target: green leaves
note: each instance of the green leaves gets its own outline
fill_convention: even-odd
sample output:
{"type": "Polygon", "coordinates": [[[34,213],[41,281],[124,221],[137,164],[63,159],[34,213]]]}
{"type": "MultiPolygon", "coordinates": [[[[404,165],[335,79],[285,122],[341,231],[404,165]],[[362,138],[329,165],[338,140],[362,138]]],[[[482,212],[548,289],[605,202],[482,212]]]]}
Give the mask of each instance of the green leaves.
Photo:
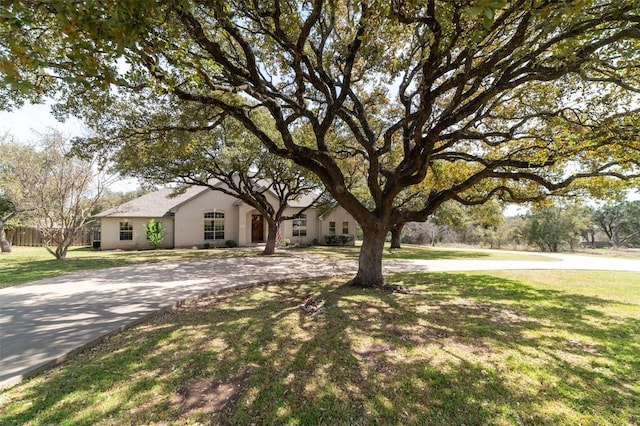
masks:
{"type": "Polygon", "coordinates": [[[531,213],[526,218],[522,231],[529,243],[537,245],[542,251],[556,252],[564,248],[574,248],[578,243],[581,235],[590,225],[588,215],[585,210],[579,206],[569,204],[560,206],[559,205],[547,205],[533,206],[531,213]]]}
{"type": "Polygon", "coordinates": [[[161,245],[164,240],[165,235],[165,231],[163,223],[155,220],[156,219],[152,219],[145,224],[145,231],[147,239],[153,248],[156,249],[161,245]]]}
{"type": "Polygon", "coordinates": [[[496,13],[507,5],[507,0],[476,0],[471,6],[464,10],[464,14],[469,17],[476,18],[481,18],[485,27],[489,28],[495,19],[496,13]]]}
{"type": "Polygon", "coordinates": [[[593,219],[601,231],[605,233],[611,244],[615,247],[623,246],[632,247],[640,247],[640,201],[622,201],[606,204],[593,209],[593,219]]]}

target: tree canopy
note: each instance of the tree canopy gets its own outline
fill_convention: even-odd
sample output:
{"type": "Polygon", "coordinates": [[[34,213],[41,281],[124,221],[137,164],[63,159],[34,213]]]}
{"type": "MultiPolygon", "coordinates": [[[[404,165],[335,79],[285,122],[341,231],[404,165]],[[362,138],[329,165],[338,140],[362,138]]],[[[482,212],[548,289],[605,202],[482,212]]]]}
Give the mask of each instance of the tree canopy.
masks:
{"type": "Polygon", "coordinates": [[[564,246],[568,246],[572,251],[577,247],[581,237],[590,225],[590,218],[585,208],[581,206],[572,204],[565,204],[561,205],[544,203],[546,204],[533,206],[530,213],[526,215],[521,231],[530,244],[538,246],[541,251],[559,252],[564,246]]]}
{"type": "Polygon", "coordinates": [[[640,247],[640,199],[633,201],[622,201],[601,206],[592,210],[593,220],[598,227],[607,237],[613,247],[625,246],[640,247]]]}
{"type": "Polygon", "coordinates": [[[98,128],[129,126],[111,114],[103,114],[116,102],[126,101],[142,115],[154,115],[173,102],[185,103],[203,119],[193,122],[178,112],[165,126],[181,131],[206,131],[227,116],[237,120],[270,151],[315,173],[333,196],[363,226],[364,238],[355,285],[382,285],[381,258],[385,235],[395,224],[424,220],[448,199],[472,206],[496,197],[511,201],[524,201],[578,190],[583,179],[598,179],[600,183],[638,176],[640,115],[637,96],[640,89],[640,6],[636,0],[544,0],[364,1],[332,0],[210,1],[173,0],[159,3],[151,0],[95,1],[32,1],[11,2],[0,13],[0,70],[3,82],[0,97],[8,106],[55,91],[60,99],[59,112],[76,114],[98,128]],[[355,162],[366,172],[367,201],[350,189],[350,171],[355,162]],[[260,107],[273,121],[273,129],[266,131],[253,112],[260,107]],[[410,203],[420,193],[421,203],[410,203]]]}
{"type": "Polygon", "coordinates": [[[93,207],[100,200],[107,180],[97,167],[96,162],[81,159],[71,156],[68,138],[55,130],[42,136],[39,147],[10,143],[0,144],[0,192],[10,203],[10,214],[23,214],[28,213],[43,238],[45,248],[58,259],[65,259],[69,247],[73,242],[75,236],[89,221],[93,207]]]}

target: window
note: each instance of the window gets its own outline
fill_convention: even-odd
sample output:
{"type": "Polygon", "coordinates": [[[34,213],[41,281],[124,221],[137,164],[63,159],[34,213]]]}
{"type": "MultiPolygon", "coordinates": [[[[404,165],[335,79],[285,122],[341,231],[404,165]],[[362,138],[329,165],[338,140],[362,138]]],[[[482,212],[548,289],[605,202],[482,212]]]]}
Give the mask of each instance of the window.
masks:
{"type": "Polygon", "coordinates": [[[204,214],[204,240],[224,240],[224,213],[218,212],[208,212],[204,214]]]}
{"type": "Polygon", "coordinates": [[[298,218],[294,219],[293,220],[293,236],[306,236],[307,234],[307,218],[306,214],[301,214],[298,218]]]}
{"type": "Polygon", "coordinates": [[[336,233],[336,223],[335,221],[331,221],[330,223],[329,221],[329,234],[331,235],[335,235],[336,233]]]}
{"type": "Polygon", "coordinates": [[[342,226],[342,234],[349,234],[349,222],[347,221],[343,221],[342,226]]]}
{"type": "Polygon", "coordinates": [[[133,224],[129,222],[120,222],[119,225],[119,237],[120,241],[132,241],[133,239],[133,224]]]}

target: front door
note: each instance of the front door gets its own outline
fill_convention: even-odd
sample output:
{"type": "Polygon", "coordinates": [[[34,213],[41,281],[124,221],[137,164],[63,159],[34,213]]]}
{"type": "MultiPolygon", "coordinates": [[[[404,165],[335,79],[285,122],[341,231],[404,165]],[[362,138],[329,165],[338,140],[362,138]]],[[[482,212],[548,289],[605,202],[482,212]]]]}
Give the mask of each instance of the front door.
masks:
{"type": "Polygon", "coordinates": [[[252,243],[260,242],[264,242],[264,217],[259,214],[253,214],[251,219],[252,235],[251,239],[252,243]]]}

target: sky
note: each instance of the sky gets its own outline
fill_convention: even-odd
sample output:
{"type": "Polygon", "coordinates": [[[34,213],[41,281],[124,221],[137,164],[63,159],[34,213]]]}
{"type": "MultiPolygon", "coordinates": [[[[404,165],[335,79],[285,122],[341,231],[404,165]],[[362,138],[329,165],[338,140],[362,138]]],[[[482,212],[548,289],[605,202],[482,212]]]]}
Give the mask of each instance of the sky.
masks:
{"type": "MultiPolygon", "coordinates": [[[[59,122],[50,112],[50,104],[27,104],[21,108],[10,112],[4,111],[0,111],[0,136],[7,134],[13,137],[17,142],[24,143],[35,143],[38,139],[38,134],[41,134],[52,128],[60,131],[68,137],[73,137],[82,136],[88,133],[82,122],[72,117],[63,122],[59,122]]],[[[121,179],[109,186],[110,190],[123,192],[132,191],[138,188],[139,184],[135,179],[121,179]]]]}
{"type": "Polygon", "coordinates": [[[57,129],[70,136],[81,136],[84,131],[82,123],[72,117],[63,123],[57,121],[50,112],[50,105],[42,104],[35,105],[27,104],[21,108],[12,112],[0,111],[0,134],[7,133],[12,136],[18,141],[24,143],[36,141],[38,134],[44,132],[49,128],[57,129]]]}

